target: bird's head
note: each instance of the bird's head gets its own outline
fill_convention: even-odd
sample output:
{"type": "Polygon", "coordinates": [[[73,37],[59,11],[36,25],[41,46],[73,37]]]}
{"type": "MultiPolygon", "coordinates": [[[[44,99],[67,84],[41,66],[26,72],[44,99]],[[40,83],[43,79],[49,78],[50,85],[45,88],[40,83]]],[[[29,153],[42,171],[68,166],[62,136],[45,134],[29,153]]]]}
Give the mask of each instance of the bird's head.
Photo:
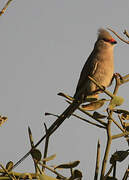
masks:
{"type": "Polygon", "coordinates": [[[98,30],[98,37],[96,42],[97,46],[102,46],[106,48],[112,47],[110,48],[114,47],[114,46],[117,42],[110,34],[109,32],[104,29],[102,29],[102,28],[98,30]]]}

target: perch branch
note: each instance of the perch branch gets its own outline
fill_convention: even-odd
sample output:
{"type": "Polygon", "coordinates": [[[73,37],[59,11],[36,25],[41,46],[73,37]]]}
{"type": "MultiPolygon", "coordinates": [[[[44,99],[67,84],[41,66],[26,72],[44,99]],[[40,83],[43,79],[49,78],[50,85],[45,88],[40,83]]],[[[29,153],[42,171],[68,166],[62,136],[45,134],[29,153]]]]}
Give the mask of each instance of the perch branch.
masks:
{"type": "MultiPolygon", "coordinates": [[[[117,33],[112,29],[110,28],[106,28],[113,33],[122,41],[128,44],[129,44],[129,41],[126,40],[119,36],[118,33],[117,33]]],[[[125,31],[126,31],[126,30],[125,29],[125,31]]]]}
{"type": "MultiPolygon", "coordinates": [[[[42,158],[46,158],[47,156],[48,149],[49,137],[51,136],[46,137],[46,138],[44,152],[44,157],[42,158]]],[[[44,122],[44,124],[45,129],[46,135],[48,130],[46,124],[44,122]]],[[[44,171],[45,170],[45,166],[42,166],[42,171],[44,171]]],[[[46,165],[46,161],[44,161],[44,165],[46,165]]]]}
{"type": "Polygon", "coordinates": [[[2,16],[2,14],[4,14],[12,0],[8,0],[4,7],[3,8],[0,12],[0,16],[2,16]]]}

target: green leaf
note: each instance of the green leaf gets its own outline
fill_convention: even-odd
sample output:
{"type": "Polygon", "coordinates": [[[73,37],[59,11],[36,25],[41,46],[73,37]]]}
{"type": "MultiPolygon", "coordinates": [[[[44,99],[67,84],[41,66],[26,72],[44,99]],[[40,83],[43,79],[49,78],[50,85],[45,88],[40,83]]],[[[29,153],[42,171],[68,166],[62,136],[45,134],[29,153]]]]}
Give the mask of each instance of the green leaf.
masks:
{"type": "Polygon", "coordinates": [[[82,176],[82,172],[76,169],[76,170],[73,171],[73,174],[74,178],[81,178],[82,176]]]}
{"type": "Polygon", "coordinates": [[[126,158],[129,154],[128,150],[124,151],[117,151],[111,156],[110,163],[113,164],[115,163],[113,162],[119,161],[117,162],[122,162],[125,158],[126,160],[126,158]]]}
{"type": "Polygon", "coordinates": [[[121,109],[115,109],[114,112],[120,114],[122,113],[123,115],[123,113],[127,115],[129,115],[129,111],[121,109]]]}
{"type": "Polygon", "coordinates": [[[50,176],[48,176],[44,174],[39,174],[37,175],[39,180],[59,180],[50,176]]]}
{"type": "Polygon", "coordinates": [[[73,168],[77,166],[79,166],[77,165],[81,162],[79,161],[75,161],[73,162],[72,162],[64,164],[59,165],[54,168],[54,169],[61,168],[68,169],[69,168],[73,168]]]}
{"type": "Polygon", "coordinates": [[[95,111],[93,114],[93,116],[96,120],[96,118],[102,119],[108,117],[95,111]]]}
{"type": "Polygon", "coordinates": [[[125,120],[129,120],[129,115],[128,114],[124,114],[124,112],[121,116],[122,119],[125,120]]]}
{"type": "Polygon", "coordinates": [[[42,157],[42,156],[41,152],[37,149],[33,149],[31,153],[32,156],[35,160],[40,161],[42,157]]]}
{"type": "Polygon", "coordinates": [[[124,101],[123,97],[119,96],[114,96],[113,99],[111,99],[109,106],[110,111],[111,110],[117,106],[118,106],[122,105],[124,101]]]}
{"type": "Polygon", "coordinates": [[[11,170],[13,166],[13,162],[11,161],[10,161],[6,164],[6,168],[9,172],[11,170]]]}

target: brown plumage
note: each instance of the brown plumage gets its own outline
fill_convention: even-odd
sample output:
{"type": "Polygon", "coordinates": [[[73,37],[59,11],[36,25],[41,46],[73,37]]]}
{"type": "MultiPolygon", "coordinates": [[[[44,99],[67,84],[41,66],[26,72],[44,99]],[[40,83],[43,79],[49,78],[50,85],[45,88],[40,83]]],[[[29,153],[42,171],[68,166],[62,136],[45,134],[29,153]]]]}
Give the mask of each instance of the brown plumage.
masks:
{"type": "Polygon", "coordinates": [[[116,44],[116,42],[109,33],[109,32],[103,29],[100,29],[98,32],[98,37],[93,50],[87,60],[81,72],[80,76],[76,90],[74,97],[76,99],[81,100],[79,99],[84,99],[87,95],[91,95],[95,93],[96,92],[98,88],[88,77],[89,76],[93,77],[97,82],[106,87],[110,85],[111,80],[113,76],[114,68],[114,56],[113,52],[114,48],[114,44],[116,44]]]}
{"type": "MultiPolygon", "coordinates": [[[[82,102],[83,101],[85,101],[86,96],[90,95],[94,95],[98,89],[95,84],[90,81],[88,77],[89,76],[93,77],[94,79],[102,85],[106,87],[109,86],[113,75],[114,69],[114,58],[113,54],[114,44],[116,44],[116,42],[109,33],[109,32],[101,28],[98,32],[98,37],[93,50],[89,57],[88,58],[82,70],[78,83],[74,97],[75,99],[73,102],[57,119],[50,127],[47,131],[48,133],[43,136],[33,148],[36,148],[40,143],[60,126],[66,118],[70,116],[79,106],[82,102]]],[[[31,150],[24,156],[14,165],[12,169],[15,167],[25,159],[31,152],[31,150]]]]}

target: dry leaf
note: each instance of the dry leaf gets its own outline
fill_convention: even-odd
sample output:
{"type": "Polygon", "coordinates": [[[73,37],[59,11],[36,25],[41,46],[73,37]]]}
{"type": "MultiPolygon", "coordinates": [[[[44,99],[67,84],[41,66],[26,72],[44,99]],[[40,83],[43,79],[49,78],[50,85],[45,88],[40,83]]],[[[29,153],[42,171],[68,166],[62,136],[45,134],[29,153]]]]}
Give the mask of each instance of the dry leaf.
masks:
{"type": "Polygon", "coordinates": [[[61,168],[61,169],[64,168],[64,169],[73,168],[77,166],[79,166],[77,165],[81,162],[79,161],[75,161],[73,162],[72,162],[64,164],[59,165],[55,167],[54,168],[54,169],[61,168]]]}
{"type": "Polygon", "coordinates": [[[88,104],[84,105],[82,105],[82,108],[86,111],[93,111],[98,109],[102,107],[107,100],[106,99],[102,99],[100,100],[94,101],[88,104]]]}

